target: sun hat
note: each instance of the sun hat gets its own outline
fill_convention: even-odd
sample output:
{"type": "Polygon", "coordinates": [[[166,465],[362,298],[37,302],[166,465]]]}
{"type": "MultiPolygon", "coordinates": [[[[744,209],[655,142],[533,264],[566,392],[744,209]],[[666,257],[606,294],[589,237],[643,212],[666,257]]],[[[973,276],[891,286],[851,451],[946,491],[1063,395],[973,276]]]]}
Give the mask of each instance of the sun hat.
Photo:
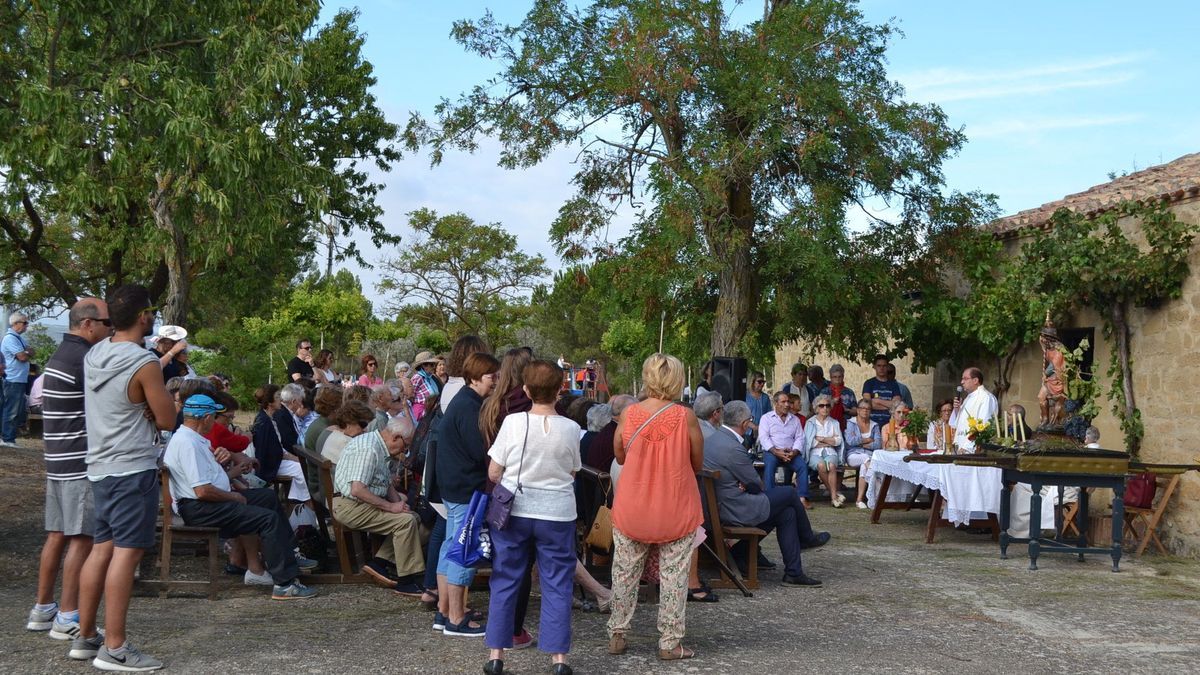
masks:
{"type": "Polygon", "coordinates": [[[436,356],[430,351],[423,351],[418,353],[413,363],[413,367],[418,369],[422,366],[429,363],[435,363],[437,360],[436,356]]]}
{"type": "Polygon", "coordinates": [[[224,406],[216,402],[209,396],[202,394],[196,394],[189,397],[184,404],[182,411],[185,416],[198,417],[202,417],[225,410],[224,406]]]}
{"type": "Polygon", "coordinates": [[[168,339],[177,342],[186,338],[188,334],[187,330],[179,326],[171,325],[164,325],[159,328],[156,336],[160,339],[168,339]]]}

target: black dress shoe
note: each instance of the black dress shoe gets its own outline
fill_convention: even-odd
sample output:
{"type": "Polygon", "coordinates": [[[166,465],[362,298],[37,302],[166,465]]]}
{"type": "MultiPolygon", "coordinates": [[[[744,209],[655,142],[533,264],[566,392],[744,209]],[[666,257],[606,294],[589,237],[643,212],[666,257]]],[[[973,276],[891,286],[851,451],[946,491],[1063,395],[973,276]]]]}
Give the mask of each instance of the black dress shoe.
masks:
{"type": "Polygon", "coordinates": [[[504,671],[504,662],[500,659],[492,659],[485,664],[483,668],[484,675],[501,675],[504,671]]]}
{"type": "Polygon", "coordinates": [[[802,574],[795,576],[787,575],[785,574],[782,580],[783,585],[798,586],[821,586],[822,582],[802,574]]]}
{"type": "Polygon", "coordinates": [[[778,566],[771,561],[764,555],[759,551],[757,559],[757,564],[759,569],[765,569],[767,570],[774,569],[778,566]]]}
{"type": "Polygon", "coordinates": [[[573,670],[567,663],[557,663],[553,665],[552,670],[553,675],[573,675],[573,670]]]}
{"type": "Polygon", "coordinates": [[[814,535],[814,538],[801,547],[805,549],[814,549],[823,546],[830,541],[831,537],[830,532],[821,532],[814,535]]]}

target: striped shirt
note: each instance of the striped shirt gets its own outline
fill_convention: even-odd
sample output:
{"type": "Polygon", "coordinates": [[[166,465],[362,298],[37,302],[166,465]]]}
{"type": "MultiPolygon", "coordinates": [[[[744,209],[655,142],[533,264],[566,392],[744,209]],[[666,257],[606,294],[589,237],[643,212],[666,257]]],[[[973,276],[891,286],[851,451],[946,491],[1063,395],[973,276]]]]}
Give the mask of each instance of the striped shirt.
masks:
{"type": "Polygon", "coordinates": [[[65,481],[87,478],[86,454],[88,450],[84,408],[84,358],[91,346],[84,338],[68,333],[61,344],[46,364],[43,388],[44,457],[48,480],[65,481]]]}

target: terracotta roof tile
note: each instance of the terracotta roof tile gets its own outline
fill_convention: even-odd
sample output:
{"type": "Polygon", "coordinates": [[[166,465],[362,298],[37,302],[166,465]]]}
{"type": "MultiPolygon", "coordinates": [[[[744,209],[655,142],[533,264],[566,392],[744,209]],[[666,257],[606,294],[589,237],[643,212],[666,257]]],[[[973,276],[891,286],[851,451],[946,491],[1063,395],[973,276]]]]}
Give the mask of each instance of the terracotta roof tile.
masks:
{"type": "Polygon", "coordinates": [[[1179,158],[1173,161],[1120,177],[1112,181],[1040,206],[998,219],[984,227],[998,234],[1013,233],[1021,228],[1043,226],[1057,209],[1064,207],[1076,212],[1095,214],[1113,207],[1122,201],[1156,199],[1175,201],[1200,195],[1200,153],[1193,153],[1179,158]]]}

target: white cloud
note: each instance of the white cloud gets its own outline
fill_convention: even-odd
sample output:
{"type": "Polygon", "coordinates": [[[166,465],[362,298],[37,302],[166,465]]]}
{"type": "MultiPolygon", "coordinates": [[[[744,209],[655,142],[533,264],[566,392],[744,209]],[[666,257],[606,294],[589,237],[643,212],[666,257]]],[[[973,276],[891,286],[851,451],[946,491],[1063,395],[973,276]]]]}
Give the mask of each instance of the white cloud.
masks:
{"type": "Polygon", "coordinates": [[[1141,120],[1144,116],[1136,114],[1123,114],[1119,115],[1059,117],[1029,118],[1015,118],[983,123],[965,128],[967,136],[972,139],[978,139],[1017,135],[1027,135],[1045,131],[1075,129],[1119,125],[1132,123],[1141,120]]]}
{"type": "Polygon", "coordinates": [[[1139,52],[1080,60],[1071,60],[999,70],[969,70],[949,68],[936,68],[899,75],[897,79],[906,86],[911,98],[943,103],[952,101],[1035,95],[1082,88],[1105,88],[1130,81],[1140,75],[1135,66],[1149,57],[1148,53],[1139,52]]]}

